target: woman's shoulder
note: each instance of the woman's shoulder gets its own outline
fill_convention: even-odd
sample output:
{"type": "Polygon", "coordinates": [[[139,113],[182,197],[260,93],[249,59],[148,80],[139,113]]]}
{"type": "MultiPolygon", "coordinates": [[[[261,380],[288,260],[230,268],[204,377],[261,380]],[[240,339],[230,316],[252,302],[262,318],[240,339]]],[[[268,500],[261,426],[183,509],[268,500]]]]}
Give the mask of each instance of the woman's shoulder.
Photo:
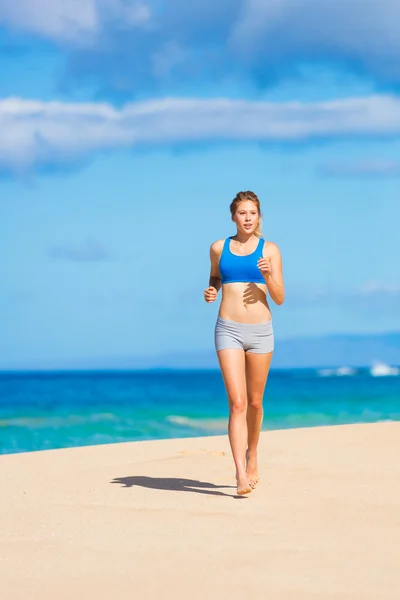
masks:
{"type": "Polygon", "coordinates": [[[221,239],[212,243],[210,249],[211,253],[212,253],[219,256],[222,252],[225,241],[225,239],[221,239]]]}
{"type": "Polygon", "coordinates": [[[280,252],[279,248],[276,243],[272,242],[273,241],[268,241],[264,239],[264,244],[263,251],[265,255],[269,255],[274,254],[278,255],[280,252]]]}

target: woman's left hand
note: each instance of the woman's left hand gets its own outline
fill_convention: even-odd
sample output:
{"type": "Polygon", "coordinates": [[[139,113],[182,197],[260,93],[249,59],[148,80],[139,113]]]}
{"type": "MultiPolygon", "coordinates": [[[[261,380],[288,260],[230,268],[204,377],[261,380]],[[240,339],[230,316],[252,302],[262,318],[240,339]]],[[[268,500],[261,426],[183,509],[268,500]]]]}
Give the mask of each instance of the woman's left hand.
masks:
{"type": "Polygon", "coordinates": [[[271,276],[272,274],[272,266],[271,261],[265,258],[260,258],[257,263],[257,265],[261,272],[264,277],[271,276]]]}

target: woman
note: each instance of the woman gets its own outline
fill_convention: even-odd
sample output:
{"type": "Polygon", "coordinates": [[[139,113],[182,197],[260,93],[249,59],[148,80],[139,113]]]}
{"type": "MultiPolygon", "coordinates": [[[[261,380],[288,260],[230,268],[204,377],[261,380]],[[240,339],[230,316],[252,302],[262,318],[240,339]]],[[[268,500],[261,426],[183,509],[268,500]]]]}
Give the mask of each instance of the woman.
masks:
{"type": "Polygon", "coordinates": [[[236,468],[237,494],[249,494],[258,482],[257,449],[263,416],[262,401],[274,349],[274,337],[271,313],[267,298],[267,292],[278,306],[284,301],[284,288],[280,250],[274,243],[264,240],[261,235],[261,216],[260,203],[255,193],[249,191],[238,193],[230,205],[231,217],[237,228],[237,235],[212,243],[210,250],[211,269],[209,286],[204,292],[205,301],[209,303],[216,301],[218,292],[222,286],[222,298],[215,330],[215,346],[228,397],[230,412],[228,430],[229,439],[236,468]]]}

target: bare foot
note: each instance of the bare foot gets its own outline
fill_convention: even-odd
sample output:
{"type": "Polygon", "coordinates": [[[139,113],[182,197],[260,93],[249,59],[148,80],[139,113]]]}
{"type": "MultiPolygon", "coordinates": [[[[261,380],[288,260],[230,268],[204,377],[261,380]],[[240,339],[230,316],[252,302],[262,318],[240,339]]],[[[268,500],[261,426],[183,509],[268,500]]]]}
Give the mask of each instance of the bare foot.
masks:
{"type": "Polygon", "coordinates": [[[255,488],[259,481],[259,477],[257,459],[257,455],[250,455],[246,452],[246,471],[249,483],[252,488],[255,488]]]}
{"type": "Polygon", "coordinates": [[[237,494],[240,495],[244,495],[250,493],[251,493],[252,489],[247,476],[245,472],[241,477],[237,472],[236,476],[237,482],[237,494]]]}

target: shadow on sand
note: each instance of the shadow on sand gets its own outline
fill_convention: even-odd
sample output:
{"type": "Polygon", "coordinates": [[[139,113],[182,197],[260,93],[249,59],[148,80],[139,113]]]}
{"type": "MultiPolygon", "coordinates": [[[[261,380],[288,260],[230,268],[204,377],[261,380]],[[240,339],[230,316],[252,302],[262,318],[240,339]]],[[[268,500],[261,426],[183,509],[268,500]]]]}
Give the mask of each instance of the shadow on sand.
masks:
{"type": "Polygon", "coordinates": [[[162,478],[143,476],[130,476],[115,478],[110,482],[122,485],[129,488],[135,486],[143,487],[151,489],[167,490],[183,492],[188,492],[211,495],[222,496],[239,499],[244,497],[228,494],[217,490],[223,488],[236,489],[236,486],[218,486],[214,484],[195,480],[179,478],[162,478]]]}

